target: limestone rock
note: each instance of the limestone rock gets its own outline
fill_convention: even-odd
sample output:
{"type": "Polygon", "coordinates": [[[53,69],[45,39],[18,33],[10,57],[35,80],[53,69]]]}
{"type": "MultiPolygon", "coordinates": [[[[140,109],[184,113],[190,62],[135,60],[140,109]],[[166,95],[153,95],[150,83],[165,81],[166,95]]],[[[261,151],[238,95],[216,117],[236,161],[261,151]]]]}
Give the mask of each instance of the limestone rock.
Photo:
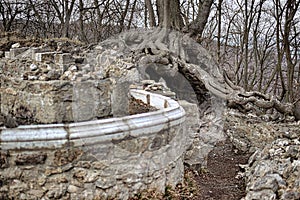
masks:
{"type": "Polygon", "coordinates": [[[108,178],[99,178],[96,182],[96,187],[100,188],[101,189],[107,189],[114,186],[116,182],[116,179],[111,177],[106,177],[108,178]]]}
{"type": "Polygon", "coordinates": [[[31,71],[34,71],[38,69],[38,66],[35,64],[31,64],[29,68],[30,68],[31,71]]]}
{"type": "Polygon", "coordinates": [[[11,48],[20,48],[21,44],[20,46],[20,43],[15,43],[13,44],[12,44],[11,48]]]}
{"type": "Polygon", "coordinates": [[[294,115],[296,120],[300,120],[300,101],[298,101],[295,105],[294,115]]]}
{"type": "Polygon", "coordinates": [[[272,190],[268,189],[269,190],[265,189],[267,190],[257,191],[251,191],[247,193],[246,197],[241,200],[275,200],[277,199],[276,195],[272,190]]]}
{"type": "Polygon", "coordinates": [[[50,185],[49,188],[48,193],[47,191],[46,195],[48,198],[61,199],[64,197],[67,191],[67,186],[64,184],[52,184],[54,185],[50,185]]]}
{"type": "Polygon", "coordinates": [[[278,188],[279,188],[278,185],[277,180],[273,177],[269,176],[266,176],[259,178],[253,182],[248,186],[248,189],[252,191],[258,191],[266,189],[269,189],[273,191],[273,192],[277,192],[278,188]]]}
{"type": "Polygon", "coordinates": [[[44,164],[47,157],[47,154],[46,154],[42,152],[38,152],[40,153],[26,154],[18,154],[15,161],[16,165],[20,165],[37,164],[44,164]]]}
{"type": "Polygon", "coordinates": [[[67,191],[70,193],[79,193],[77,192],[81,189],[78,187],[73,185],[69,185],[67,191]]]}
{"type": "Polygon", "coordinates": [[[3,125],[8,128],[14,128],[18,127],[18,124],[15,118],[9,115],[3,115],[4,120],[3,125]]]}
{"type": "Polygon", "coordinates": [[[33,189],[29,191],[28,190],[28,194],[31,196],[33,196],[39,199],[40,199],[44,196],[45,192],[41,190],[37,190],[33,189]]]}

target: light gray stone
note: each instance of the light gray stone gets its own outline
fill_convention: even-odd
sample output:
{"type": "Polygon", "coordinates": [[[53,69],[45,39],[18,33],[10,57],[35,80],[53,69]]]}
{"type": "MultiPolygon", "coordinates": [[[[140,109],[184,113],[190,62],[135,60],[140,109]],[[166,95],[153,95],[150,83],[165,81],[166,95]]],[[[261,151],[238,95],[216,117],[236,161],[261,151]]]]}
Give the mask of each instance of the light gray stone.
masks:
{"type": "Polygon", "coordinates": [[[260,178],[259,178],[253,182],[248,186],[248,189],[252,191],[258,191],[268,189],[273,190],[271,191],[276,192],[278,189],[279,188],[278,185],[276,178],[275,178],[271,176],[265,176],[260,178]]]}
{"type": "Polygon", "coordinates": [[[49,188],[48,193],[47,191],[46,196],[49,198],[59,199],[63,199],[61,198],[66,194],[67,190],[67,188],[66,184],[55,184],[48,186],[49,188]]]}
{"type": "MultiPolygon", "coordinates": [[[[83,83],[72,83],[68,81],[34,81],[36,82],[28,81],[23,81],[18,87],[9,81],[0,85],[4,90],[1,94],[1,110],[4,114],[9,112],[12,109],[20,107],[26,107],[29,111],[33,120],[44,124],[78,121],[83,121],[95,119],[112,115],[111,114],[111,94],[112,86],[109,80],[98,81],[87,81],[83,83]],[[10,88],[13,84],[15,88],[10,88]]],[[[36,80],[37,76],[32,76],[32,79],[36,80]]]]}
{"type": "Polygon", "coordinates": [[[31,71],[34,71],[38,69],[38,66],[35,64],[31,64],[29,68],[30,68],[31,71]]]}
{"type": "Polygon", "coordinates": [[[54,59],[55,52],[44,52],[40,53],[35,53],[35,61],[40,62],[51,61],[55,60],[54,59]]]}
{"type": "Polygon", "coordinates": [[[62,54],[55,54],[54,59],[55,59],[55,63],[58,64],[62,65],[73,64],[75,63],[75,60],[70,53],[64,53],[62,54]]]}
{"type": "Polygon", "coordinates": [[[281,195],[281,198],[279,199],[284,200],[296,200],[300,199],[300,193],[299,191],[295,191],[293,188],[292,190],[288,190],[284,191],[281,195]]]}
{"type": "Polygon", "coordinates": [[[38,197],[36,198],[41,199],[44,195],[45,192],[43,190],[39,190],[33,189],[29,191],[28,190],[28,194],[31,196],[38,197]]]}
{"type": "Polygon", "coordinates": [[[12,44],[11,48],[20,48],[21,44],[20,46],[20,43],[15,43],[13,44],[12,44]]]}
{"type": "Polygon", "coordinates": [[[113,89],[112,96],[112,101],[111,99],[112,105],[112,113],[114,117],[122,117],[128,115],[129,111],[129,87],[131,83],[129,82],[124,82],[122,83],[117,83],[113,89]]]}
{"type": "Polygon", "coordinates": [[[276,195],[272,190],[268,189],[268,190],[255,191],[251,191],[247,193],[246,197],[241,200],[275,200],[277,199],[276,195]]]}
{"type": "Polygon", "coordinates": [[[19,193],[28,189],[28,184],[21,181],[15,179],[14,181],[13,179],[13,183],[10,187],[10,192],[19,193]]]}
{"type": "Polygon", "coordinates": [[[100,177],[95,183],[96,187],[97,187],[101,189],[107,189],[113,187],[117,183],[115,178],[113,177],[100,177]]]}
{"type": "Polygon", "coordinates": [[[80,188],[76,186],[72,185],[69,185],[67,191],[70,193],[77,193],[78,192],[80,188]]]}
{"type": "Polygon", "coordinates": [[[14,59],[19,55],[23,53],[29,49],[28,47],[24,47],[20,48],[14,48],[10,49],[10,58],[13,59],[14,59]]]}
{"type": "Polygon", "coordinates": [[[10,59],[11,57],[11,56],[9,51],[5,51],[5,57],[6,59],[10,59]]]}
{"type": "Polygon", "coordinates": [[[22,174],[22,170],[19,169],[21,168],[13,166],[9,168],[5,168],[5,169],[0,171],[0,175],[6,179],[20,179],[20,178],[22,174]]]}

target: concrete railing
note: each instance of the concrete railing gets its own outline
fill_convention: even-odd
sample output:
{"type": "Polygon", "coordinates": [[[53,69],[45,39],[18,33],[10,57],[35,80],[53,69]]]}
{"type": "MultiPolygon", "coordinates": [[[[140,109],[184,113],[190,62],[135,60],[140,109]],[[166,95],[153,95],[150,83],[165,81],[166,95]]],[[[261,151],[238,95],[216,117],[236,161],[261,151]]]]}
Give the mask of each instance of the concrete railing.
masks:
{"type": "Polygon", "coordinates": [[[131,95],[134,97],[159,109],[158,111],[151,112],[117,118],[106,119],[75,123],[65,124],[33,125],[25,125],[12,129],[0,128],[0,142],[2,150],[28,150],[51,149],[55,149],[65,147],[70,145],[76,147],[93,145],[123,139],[127,137],[137,137],[149,134],[154,134],[168,127],[175,126],[184,122],[185,111],[180,107],[178,103],[170,98],[140,90],[131,90],[131,95]]]}

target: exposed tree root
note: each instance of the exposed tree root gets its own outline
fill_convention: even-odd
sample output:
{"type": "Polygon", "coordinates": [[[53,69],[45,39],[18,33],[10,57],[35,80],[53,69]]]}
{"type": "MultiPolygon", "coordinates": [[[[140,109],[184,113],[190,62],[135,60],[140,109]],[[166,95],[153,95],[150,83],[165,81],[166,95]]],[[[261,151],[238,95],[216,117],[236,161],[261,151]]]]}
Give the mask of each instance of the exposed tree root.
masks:
{"type": "Polygon", "coordinates": [[[293,120],[295,113],[295,107],[293,104],[283,103],[272,96],[255,91],[249,92],[245,92],[243,88],[237,86],[231,81],[223,70],[219,69],[217,64],[213,60],[211,56],[198,44],[193,40],[185,35],[165,29],[155,29],[157,30],[139,31],[133,31],[123,34],[115,40],[110,41],[106,41],[106,45],[110,43],[114,44],[118,43],[118,46],[121,51],[130,53],[141,70],[144,74],[146,66],[155,64],[160,68],[166,68],[163,70],[169,70],[171,75],[174,70],[184,75],[186,79],[190,82],[196,94],[200,104],[207,100],[207,96],[208,92],[227,101],[229,107],[237,109],[244,113],[251,112],[260,116],[264,115],[269,120],[293,120]]]}

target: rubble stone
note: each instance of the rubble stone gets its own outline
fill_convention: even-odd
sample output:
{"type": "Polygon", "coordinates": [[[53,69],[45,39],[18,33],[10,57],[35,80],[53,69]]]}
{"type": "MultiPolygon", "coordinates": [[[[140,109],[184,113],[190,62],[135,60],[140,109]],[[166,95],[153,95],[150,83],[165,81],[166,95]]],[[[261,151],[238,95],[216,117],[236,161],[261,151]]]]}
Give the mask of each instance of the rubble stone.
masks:
{"type": "Polygon", "coordinates": [[[37,65],[33,64],[30,65],[30,70],[33,71],[37,70],[38,69],[37,65]]]}
{"type": "Polygon", "coordinates": [[[29,49],[28,47],[23,47],[21,48],[14,48],[10,49],[10,59],[14,59],[15,58],[22,53],[29,49]]]}
{"type": "Polygon", "coordinates": [[[35,61],[41,62],[50,61],[54,61],[54,58],[55,52],[45,52],[41,53],[35,53],[35,61]]]}
{"type": "Polygon", "coordinates": [[[262,122],[257,121],[253,123],[256,119],[255,118],[243,115],[238,117],[236,116],[241,114],[235,113],[231,110],[227,119],[230,125],[227,128],[227,133],[233,141],[237,148],[241,148],[241,146],[235,138],[243,138],[248,141],[248,145],[252,148],[246,148],[242,147],[245,151],[254,152],[248,162],[248,166],[245,167],[246,170],[244,174],[247,183],[245,200],[256,199],[278,199],[287,200],[292,199],[294,200],[299,199],[300,193],[299,189],[300,183],[300,141],[299,137],[300,129],[298,122],[281,124],[277,124],[270,122],[262,122]],[[243,132],[236,128],[241,127],[248,130],[243,132]]]}

